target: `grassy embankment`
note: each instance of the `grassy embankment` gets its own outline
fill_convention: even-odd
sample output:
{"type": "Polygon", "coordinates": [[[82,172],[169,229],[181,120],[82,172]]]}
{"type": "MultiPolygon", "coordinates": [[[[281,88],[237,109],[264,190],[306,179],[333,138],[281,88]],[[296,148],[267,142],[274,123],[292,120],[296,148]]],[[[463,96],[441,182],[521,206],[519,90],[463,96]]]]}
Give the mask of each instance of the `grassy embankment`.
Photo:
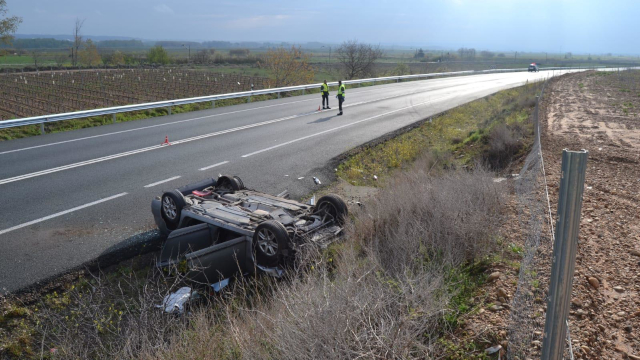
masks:
{"type": "Polygon", "coordinates": [[[166,293],[181,286],[181,279],[154,271],[142,260],[140,265],[122,264],[114,270],[93,277],[85,275],[72,282],[66,282],[27,303],[11,300],[0,305],[0,355],[12,358],[106,358],[175,359],[215,358],[240,359],[272,358],[276,359],[380,357],[393,358],[425,358],[453,351],[443,338],[457,326],[459,315],[476,310],[469,300],[485,280],[484,268],[495,259],[492,254],[496,247],[501,198],[499,186],[491,180],[493,175],[477,166],[475,160],[481,159],[497,168],[506,165],[509,159],[526,150],[531,134],[529,118],[539,85],[534,84],[502,92],[449,111],[395,138],[365,149],[348,159],[340,167],[338,175],[351,183],[380,186],[378,197],[364,201],[364,207],[353,210],[344,240],[320,252],[305,253],[285,280],[274,281],[266,277],[252,278],[237,282],[222,295],[207,296],[184,317],[167,316],[154,307],[166,293]],[[474,171],[451,170],[465,165],[474,171]],[[381,179],[376,182],[370,179],[375,174],[381,179]]]}

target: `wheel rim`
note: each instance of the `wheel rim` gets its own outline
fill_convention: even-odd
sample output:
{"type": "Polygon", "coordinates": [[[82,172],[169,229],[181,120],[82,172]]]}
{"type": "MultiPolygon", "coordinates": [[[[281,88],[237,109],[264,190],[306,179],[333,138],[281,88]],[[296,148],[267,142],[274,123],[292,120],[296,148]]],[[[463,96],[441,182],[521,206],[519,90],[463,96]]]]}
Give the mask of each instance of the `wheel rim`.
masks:
{"type": "Polygon", "coordinates": [[[177,215],[177,208],[173,199],[167,196],[166,196],[163,201],[163,211],[166,216],[171,220],[175,220],[175,219],[177,215]]]}
{"type": "Polygon", "coordinates": [[[274,233],[268,229],[261,229],[258,233],[258,245],[261,251],[268,256],[272,256],[276,255],[278,248],[278,244],[276,240],[276,237],[274,233]]]}

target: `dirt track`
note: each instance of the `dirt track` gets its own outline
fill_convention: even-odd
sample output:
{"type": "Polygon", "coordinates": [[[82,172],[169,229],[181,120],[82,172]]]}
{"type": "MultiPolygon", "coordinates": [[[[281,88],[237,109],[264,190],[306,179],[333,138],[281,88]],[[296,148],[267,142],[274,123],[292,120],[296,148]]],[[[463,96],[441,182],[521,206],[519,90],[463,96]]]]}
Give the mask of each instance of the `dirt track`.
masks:
{"type": "Polygon", "coordinates": [[[639,224],[640,156],[640,118],[636,113],[640,107],[636,77],[626,74],[601,75],[593,72],[568,75],[551,82],[541,114],[542,147],[546,165],[554,218],[557,205],[562,148],[573,150],[586,149],[589,153],[576,268],[574,275],[570,323],[575,355],[579,358],[594,359],[640,359],[640,228],[639,224]]]}

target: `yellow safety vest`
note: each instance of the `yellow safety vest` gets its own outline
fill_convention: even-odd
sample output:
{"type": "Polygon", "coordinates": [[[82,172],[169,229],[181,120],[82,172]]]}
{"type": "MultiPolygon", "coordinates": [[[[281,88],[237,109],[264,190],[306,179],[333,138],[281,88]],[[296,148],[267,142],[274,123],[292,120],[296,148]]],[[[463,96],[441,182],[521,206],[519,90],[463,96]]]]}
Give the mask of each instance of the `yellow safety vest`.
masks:
{"type": "Polygon", "coordinates": [[[324,83],[320,86],[322,87],[322,91],[323,93],[327,93],[327,94],[329,93],[329,89],[327,84],[324,83]]]}
{"type": "Polygon", "coordinates": [[[338,95],[343,96],[344,96],[345,92],[345,87],[344,85],[340,85],[338,91],[338,95]]]}

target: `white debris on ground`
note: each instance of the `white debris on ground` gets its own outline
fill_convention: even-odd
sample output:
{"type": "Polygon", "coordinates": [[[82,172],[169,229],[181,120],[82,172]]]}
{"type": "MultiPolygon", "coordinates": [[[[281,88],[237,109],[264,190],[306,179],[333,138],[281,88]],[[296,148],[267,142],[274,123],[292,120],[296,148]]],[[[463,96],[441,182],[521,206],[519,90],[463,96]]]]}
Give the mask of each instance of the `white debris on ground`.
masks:
{"type": "Polygon", "coordinates": [[[180,314],[184,313],[184,306],[187,301],[191,298],[192,293],[190,287],[182,287],[175,292],[166,296],[163,300],[162,305],[155,305],[159,308],[163,308],[165,312],[170,313],[175,313],[180,314]]]}

